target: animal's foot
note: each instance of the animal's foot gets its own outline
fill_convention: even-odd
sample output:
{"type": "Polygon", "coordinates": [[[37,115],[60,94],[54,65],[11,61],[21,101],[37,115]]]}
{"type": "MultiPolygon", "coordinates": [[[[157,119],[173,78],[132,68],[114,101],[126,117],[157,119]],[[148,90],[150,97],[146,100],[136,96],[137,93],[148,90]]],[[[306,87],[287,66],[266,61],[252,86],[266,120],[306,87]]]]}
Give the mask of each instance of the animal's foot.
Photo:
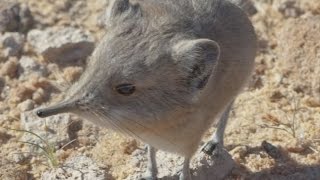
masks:
{"type": "Polygon", "coordinates": [[[220,154],[223,148],[223,144],[219,142],[213,141],[215,140],[211,140],[205,144],[202,149],[202,151],[208,155],[212,156],[216,156],[220,154]]]}

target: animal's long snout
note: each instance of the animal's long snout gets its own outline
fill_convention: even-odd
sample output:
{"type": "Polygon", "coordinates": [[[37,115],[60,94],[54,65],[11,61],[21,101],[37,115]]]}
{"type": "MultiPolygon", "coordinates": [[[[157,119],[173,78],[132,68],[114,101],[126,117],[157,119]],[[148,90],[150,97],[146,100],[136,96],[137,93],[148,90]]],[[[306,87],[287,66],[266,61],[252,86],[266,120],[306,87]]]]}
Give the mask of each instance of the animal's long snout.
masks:
{"type": "Polygon", "coordinates": [[[76,107],[76,102],[74,101],[65,101],[55,105],[51,106],[51,107],[39,109],[37,110],[36,111],[37,116],[43,118],[54,115],[62,113],[70,112],[72,110],[76,107]]]}

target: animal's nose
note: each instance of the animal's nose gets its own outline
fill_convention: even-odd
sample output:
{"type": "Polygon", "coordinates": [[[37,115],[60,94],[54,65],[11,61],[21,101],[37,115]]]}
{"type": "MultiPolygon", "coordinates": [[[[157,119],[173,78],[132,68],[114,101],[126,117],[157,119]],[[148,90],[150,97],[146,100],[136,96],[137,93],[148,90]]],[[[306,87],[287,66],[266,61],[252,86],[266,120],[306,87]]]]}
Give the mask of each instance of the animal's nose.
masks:
{"type": "Polygon", "coordinates": [[[69,100],[65,101],[55,105],[49,107],[36,110],[35,114],[39,117],[43,118],[54,115],[62,113],[65,113],[70,112],[76,108],[77,108],[77,106],[74,100],[69,100]]]}
{"type": "Polygon", "coordinates": [[[44,116],[43,110],[41,109],[39,110],[37,110],[36,113],[37,116],[43,118],[44,116]]]}

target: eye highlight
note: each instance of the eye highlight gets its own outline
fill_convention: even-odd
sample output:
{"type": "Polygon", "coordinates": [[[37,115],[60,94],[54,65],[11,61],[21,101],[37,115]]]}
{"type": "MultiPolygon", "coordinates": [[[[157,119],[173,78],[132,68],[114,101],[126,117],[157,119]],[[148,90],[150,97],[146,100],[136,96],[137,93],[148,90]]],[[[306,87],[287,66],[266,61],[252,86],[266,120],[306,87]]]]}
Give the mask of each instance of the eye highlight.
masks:
{"type": "Polygon", "coordinates": [[[127,84],[129,83],[125,84],[121,84],[115,87],[115,89],[119,94],[123,95],[128,96],[134,93],[135,91],[135,86],[131,84],[127,84]]]}

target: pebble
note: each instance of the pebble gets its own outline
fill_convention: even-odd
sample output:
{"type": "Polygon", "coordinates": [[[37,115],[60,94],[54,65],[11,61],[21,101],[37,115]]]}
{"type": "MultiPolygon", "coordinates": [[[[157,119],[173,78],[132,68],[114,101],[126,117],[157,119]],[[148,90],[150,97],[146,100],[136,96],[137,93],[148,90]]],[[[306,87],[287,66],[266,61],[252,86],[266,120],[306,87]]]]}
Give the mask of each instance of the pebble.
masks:
{"type": "Polygon", "coordinates": [[[7,58],[13,56],[20,56],[25,42],[25,38],[24,35],[16,32],[7,32],[2,35],[0,33],[0,47],[2,47],[3,51],[4,58],[7,58]]]}
{"type": "Polygon", "coordinates": [[[17,2],[15,2],[8,0],[1,0],[0,9],[0,32],[17,32],[17,31],[21,32],[25,32],[29,30],[32,26],[34,21],[28,6],[26,4],[22,4],[17,2]]]}
{"type": "MultiPolygon", "coordinates": [[[[44,145],[47,143],[52,145],[55,147],[61,147],[71,141],[68,134],[68,126],[71,121],[69,114],[64,114],[48,117],[43,119],[36,116],[33,111],[22,112],[20,117],[21,121],[22,129],[33,132],[42,138],[42,139],[30,133],[25,133],[20,139],[25,142],[29,142],[40,145],[44,145]],[[45,139],[46,143],[42,141],[45,139]]],[[[39,152],[39,149],[35,146],[29,145],[30,152],[39,152]]]]}
{"type": "Polygon", "coordinates": [[[36,29],[29,32],[27,37],[28,41],[32,46],[37,53],[41,54],[46,61],[65,63],[72,62],[80,60],[85,60],[92,52],[94,48],[94,38],[89,32],[71,27],[66,27],[64,28],[49,28],[44,30],[40,30],[36,29]]]}
{"type": "Polygon", "coordinates": [[[22,56],[19,61],[20,66],[19,68],[20,80],[22,80],[28,78],[28,75],[34,74],[38,76],[43,76],[41,77],[48,75],[48,72],[45,66],[40,64],[36,62],[33,58],[25,56],[22,56]]]}
{"type": "Polygon", "coordinates": [[[34,104],[35,104],[33,100],[29,99],[28,99],[24,101],[18,105],[18,109],[19,107],[20,111],[24,112],[25,111],[29,111],[33,109],[34,108],[34,104]]]}
{"type": "Polygon", "coordinates": [[[0,70],[0,75],[3,76],[8,76],[12,78],[16,77],[18,68],[18,60],[15,58],[10,58],[9,60],[4,63],[0,70]]]}

